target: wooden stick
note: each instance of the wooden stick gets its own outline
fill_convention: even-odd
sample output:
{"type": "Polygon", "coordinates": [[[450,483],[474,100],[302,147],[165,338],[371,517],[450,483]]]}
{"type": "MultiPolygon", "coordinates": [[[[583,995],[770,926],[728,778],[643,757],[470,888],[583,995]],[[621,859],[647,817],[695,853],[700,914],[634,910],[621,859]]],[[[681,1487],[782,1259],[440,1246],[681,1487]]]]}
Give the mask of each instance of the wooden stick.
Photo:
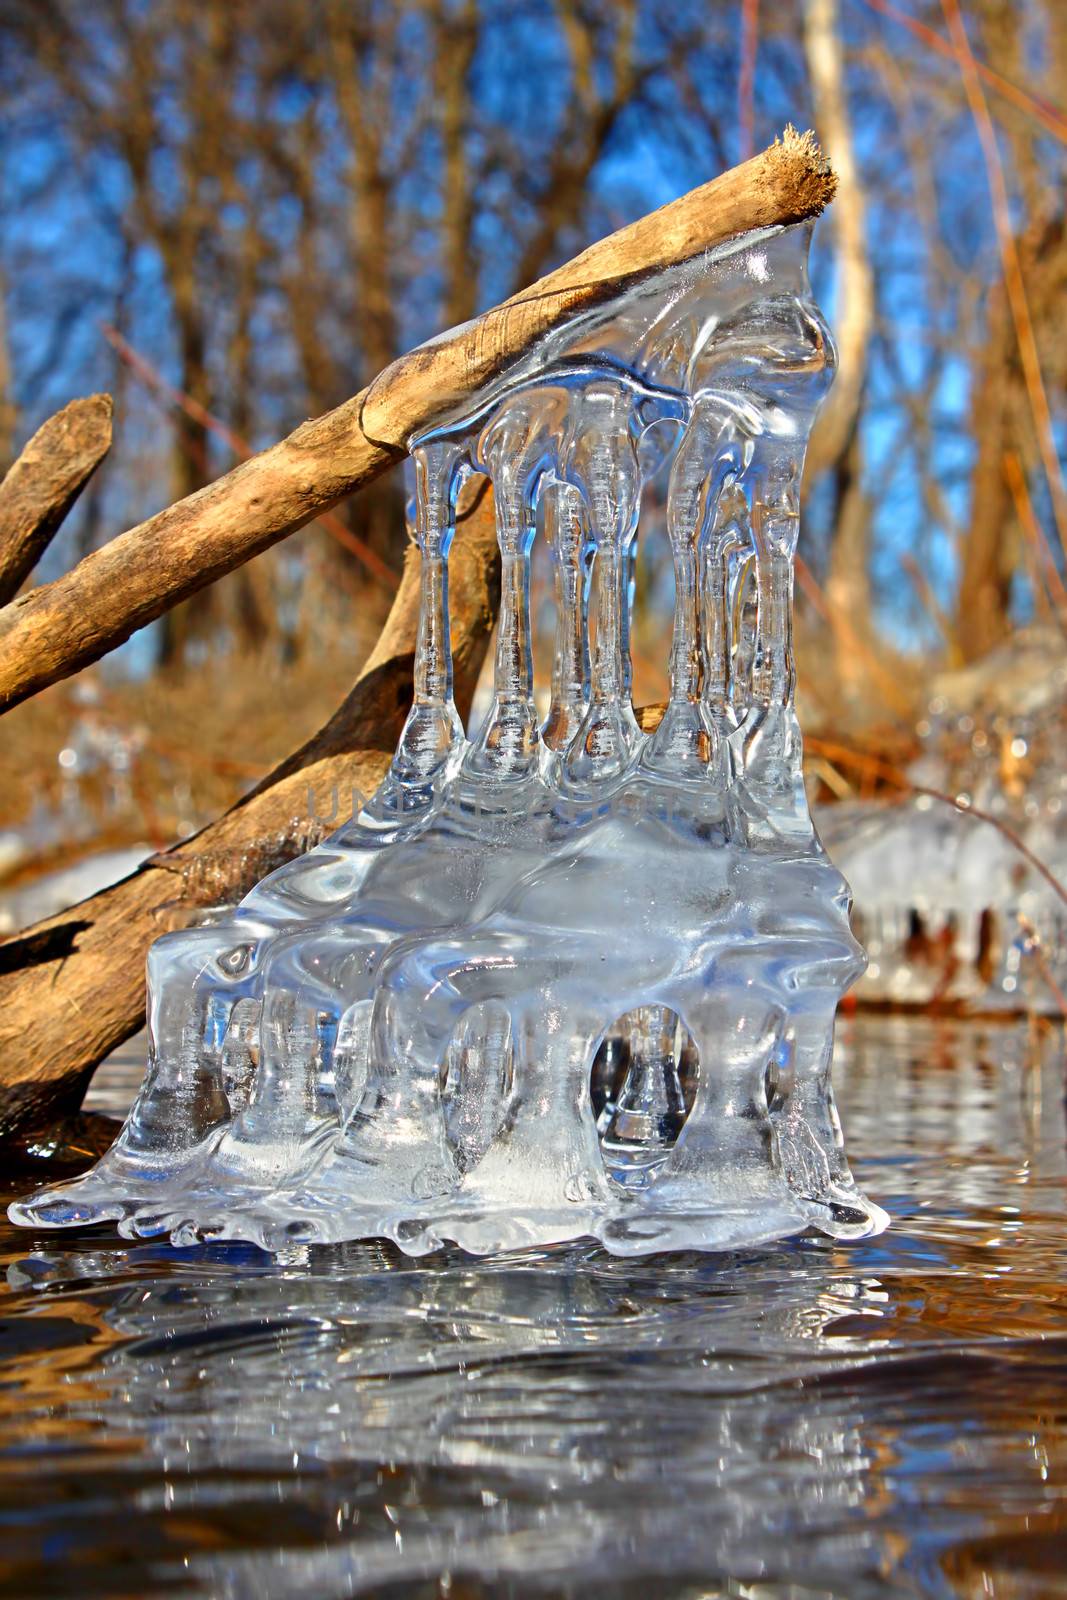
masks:
{"type": "Polygon", "coordinates": [[[29,441],[0,484],[0,606],[12,599],[41,557],[65,517],[109,449],[112,438],[112,398],[105,393],[74,400],[47,420],[29,441]]]}
{"type": "Polygon", "coordinates": [[[788,128],[780,141],[750,161],[610,236],[514,298],[394,363],[365,391],[190,497],[112,540],[56,582],[26,594],[0,614],[0,712],[101,657],[145,624],[333,506],[402,458],[412,435],[442,419],[535,345],[549,330],[668,266],[688,260],[744,231],[814,218],[832,198],[835,181],[812,136],[788,128]]]}
{"type": "Polygon", "coordinates": [[[801,221],[819,215],[834,196],[836,180],[812,135],[787,128],[779,141],[752,159],[607,237],[507,301],[393,362],[371,385],[361,408],[361,424],[367,437],[388,446],[405,449],[411,436],[456,409],[559,324],[605,303],[659,271],[691,259],[746,231],[801,221]]]}
{"type": "MultiPolygon", "coordinates": [[[[347,819],[360,796],[369,796],[385,772],[410,701],[419,594],[419,562],[413,548],[382,636],[352,690],[330,721],[254,790],[196,836],[150,859],[124,881],[0,944],[0,1138],[39,1128],[77,1109],[97,1063],[144,1024],[144,961],[148,946],[159,933],[188,924],[198,909],[239,900],[264,874],[318,842],[347,819]]],[[[457,704],[466,715],[493,625],[498,598],[498,570],[492,496],[481,479],[479,491],[467,495],[450,563],[450,600],[457,704]]]]}

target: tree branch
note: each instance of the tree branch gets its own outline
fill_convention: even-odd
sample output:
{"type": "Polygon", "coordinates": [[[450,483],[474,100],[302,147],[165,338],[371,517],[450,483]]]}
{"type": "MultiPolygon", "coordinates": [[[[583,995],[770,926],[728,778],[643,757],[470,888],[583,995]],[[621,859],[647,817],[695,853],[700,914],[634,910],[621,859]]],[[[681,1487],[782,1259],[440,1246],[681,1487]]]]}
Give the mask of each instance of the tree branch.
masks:
{"type": "Polygon", "coordinates": [[[582,311],[604,303],[656,271],[691,258],[742,232],[817,216],[833,196],[834,179],[813,138],[788,129],[780,141],[750,161],[603,240],[507,302],[395,362],[365,391],[193,495],[112,540],[59,580],[21,597],[0,614],[0,711],[101,657],[147,623],[350,495],[401,458],[412,435],[446,416],[556,327],[582,311]]]}
{"type": "Polygon", "coordinates": [[[0,606],[13,598],[40,558],[93,473],[110,448],[112,436],[112,401],[109,395],[99,394],[74,400],[46,421],[29,441],[0,484],[0,606]]]}

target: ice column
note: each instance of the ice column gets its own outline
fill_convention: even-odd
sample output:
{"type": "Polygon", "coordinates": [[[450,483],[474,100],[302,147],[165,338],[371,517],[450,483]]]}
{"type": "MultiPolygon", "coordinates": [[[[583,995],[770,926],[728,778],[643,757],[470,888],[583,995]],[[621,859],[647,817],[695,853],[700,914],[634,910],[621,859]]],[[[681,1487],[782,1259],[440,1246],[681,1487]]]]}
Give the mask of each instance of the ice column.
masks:
{"type": "Polygon", "coordinates": [[[777,451],[755,484],[752,512],[752,535],[755,546],[758,593],[758,633],[753,675],[753,697],[767,706],[791,706],[796,683],[792,644],[793,564],[799,526],[799,507],[797,489],[799,463],[789,451],[777,451]]]}
{"type": "Polygon", "coordinates": [[[725,687],[726,632],[721,587],[721,557],[709,561],[707,553],[712,537],[722,542],[716,522],[720,495],[736,464],[736,450],[730,447],[729,428],[718,409],[709,401],[699,400],[675,456],[668,495],[667,522],[675,573],[675,610],[670,665],[671,687],[667,710],[642,759],[646,767],[681,777],[702,778],[714,761],[720,743],[715,715],[721,695],[717,686],[725,687]],[[705,692],[705,685],[715,683],[715,692],[705,692]]]}
{"type": "Polygon", "coordinates": [[[542,496],[545,536],[551,550],[556,611],[556,626],[549,712],[541,734],[546,747],[555,753],[569,745],[584,716],[589,701],[588,605],[592,548],[589,538],[587,513],[581,494],[572,484],[556,481],[546,486],[542,496]]]}
{"type": "Polygon", "coordinates": [[[797,486],[803,455],[781,444],[769,449],[761,444],[753,472],[751,523],[757,598],[756,640],[751,673],[751,703],[740,736],[744,765],[751,795],[761,804],[776,795],[775,805],[785,801],[774,827],[811,830],[801,771],[802,740],[793,708],[795,673],[792,645],[793,562],[799,524],[797,486]]]}
{"type": "Polygon", "coordinates": [[[533,694],[533,665],[530,618],[530,553],[536,528],[535,498],[545,463],[536,391],[522,395],[505,407],[480,440],[479,457],[492,478],[501,562],[501,594],[492,706],[466,758],[465,769],[469,775],[508,779],[531,777],[536,771],[540,736],[533,694]]]}
{"type": "Polygon", "coordinates": [[[580,487],[585,498],[595,550],[596,611],[589,708],[562,762],[565,780],[576,786],[621,776],[628,766],[640,734],[631,702],[632,673],[629,646],[629,550],[636,532],[641,487],[636,450],[631,430],[632,395],[625,385],[608,382],[591,384],[580,397],[575,441],[566,464],[568,476],[580,487]]]}
{"type": "Polygon", "coordinates": [[[708,717],[716,731],[727,735],[736,725],[731,606],[731,570],[739,554],[744,550],[747,533],[747,503],[739,482],[742,461],[731,462],[734,471],[726,471],[714,505],[711,526],[702,550],[702,586],[703,680],[702,697],[708,717]]]}
{"type": "Polygon", "coordinates": [[[676,1139],[687,1115],[677,1064],[678,1016],[663,1005],[637,1007],[630,1019],[630,1064],[616,1105],[606,1109],[601,1119],[601,1143],[608,1166],[617,1180],[627,1185],[648,1180],[650,1167],[663,1158],[676,1139]]]}
{"type": "Polygon", "coordinates": [[[464,730],[454,702],[448,600],[448,559],[455,528],[455,500],[466,471],[458,444],[450,439],[433,439],[417,446],[413,453],[417,488],[416,539],[421,559],[421,593],[414,670],[414,698],[392,762],[391,775],[396,784],[406,787],[431,786],[447,769],[464,741],[464,730]]]}

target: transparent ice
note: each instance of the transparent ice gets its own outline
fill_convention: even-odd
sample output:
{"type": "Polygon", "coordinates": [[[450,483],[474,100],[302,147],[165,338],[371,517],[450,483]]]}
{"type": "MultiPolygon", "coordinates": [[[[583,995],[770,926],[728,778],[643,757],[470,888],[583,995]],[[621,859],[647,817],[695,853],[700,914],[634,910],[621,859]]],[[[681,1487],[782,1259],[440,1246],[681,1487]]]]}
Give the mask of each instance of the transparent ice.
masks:
{"type": "Polygon", "coordinates": [[[592,1235],[617,1254],[744,1245],[815,1227],[834,1237],[864,1237],[887,1221],[855,1188],[846,1163],[829,1077],[836,1003],[865,963],[848,925],[849,891],[813,832],[801,775],[801,739],[793,708],[792,573],[805,442],[835,366],[833,341],[809,293],[807,225],[757,232],[654,278],[560,328],[479,395],[477,406],[412,442],[422,585],[413,706],[379,793],[327,842],[268,876],[220,923],[162,937],[148,955],[150,1057],[142,1090],[115,1145],[90,1174],[11,1208],[15,1221],[54,1226],[114,1219],[126,1235],[238,1238],[279,1251],[310,1243],[382,1235],[415,1255],[450,1241],[479,1254],[592,1235]],[[452,700],[447,570],[459,488],[472,472],[492,479],[503,574],[492,703],[469,739],[452,700]],[[634,551],[644,490],[663,481],[676,592],[668,704],[655,732],[642,732],[632,705],[629,636],[634,551]],[[547,719],[535,710],[529,599],[531,547],[542,536],[553,559],[557,627],[547,719]]]}
{"type": "Polygon", "coordinates": [[[912,783],[961,800],[963,811],[923,794],[890,804],[854,800],[826,807],[820,823],[857,896],[856,925],[871,958],[858,993],[863,998],[907,1005],[958,1004],[981,1013],[1020,1011],[1061,1015],[1067,979],[1067,912],[1061,892],[1034,864],[1039,861],[1061,886],[1067,879],[1067,777],[1063,769],[1063,700],[1067,662],[1056,665],[1063,644],[1040,635],[992,654],[980,669],[995,684],[996,695],[976,695],[970,681],[964,681],[967,709],[960,711],[936,694],[918,727],[924,748],[907,772],[912,783]],[[1020,683],[1019,657],[1040,655],[1040,685],[1020,683]]]}

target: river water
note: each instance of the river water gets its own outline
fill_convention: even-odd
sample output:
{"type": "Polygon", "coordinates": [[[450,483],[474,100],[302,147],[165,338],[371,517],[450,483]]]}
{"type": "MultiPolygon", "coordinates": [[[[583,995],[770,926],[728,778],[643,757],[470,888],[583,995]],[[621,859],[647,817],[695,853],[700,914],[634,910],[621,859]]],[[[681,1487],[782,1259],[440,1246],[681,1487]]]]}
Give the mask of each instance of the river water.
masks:
{"type": "MultiPolygon", "coordinates": [[[[411,1261],[386,1246],[339,1246],[279,1264],[250,1249],[127,1244],[106,1228],[56,1236],[2,1228],[6,1285],[0,1362],[0,1596],[404,1597],[409,1596],[842,1597],[1067,1595],[1067,1320],[1065,1064],[1061,1030],[853,1016],[840,1024],[835,1083],[857,1179],[894,1217],[890,1232],[859,1247],[809,1240],[742,1254],[618,1261],[586,1246],[480,1262],[454,1252],[411,1261]]],[[[97,1103],[115,1109],[132,1092],[134,1069],[119,1062],[96,1090],[97,1103]]]]}

